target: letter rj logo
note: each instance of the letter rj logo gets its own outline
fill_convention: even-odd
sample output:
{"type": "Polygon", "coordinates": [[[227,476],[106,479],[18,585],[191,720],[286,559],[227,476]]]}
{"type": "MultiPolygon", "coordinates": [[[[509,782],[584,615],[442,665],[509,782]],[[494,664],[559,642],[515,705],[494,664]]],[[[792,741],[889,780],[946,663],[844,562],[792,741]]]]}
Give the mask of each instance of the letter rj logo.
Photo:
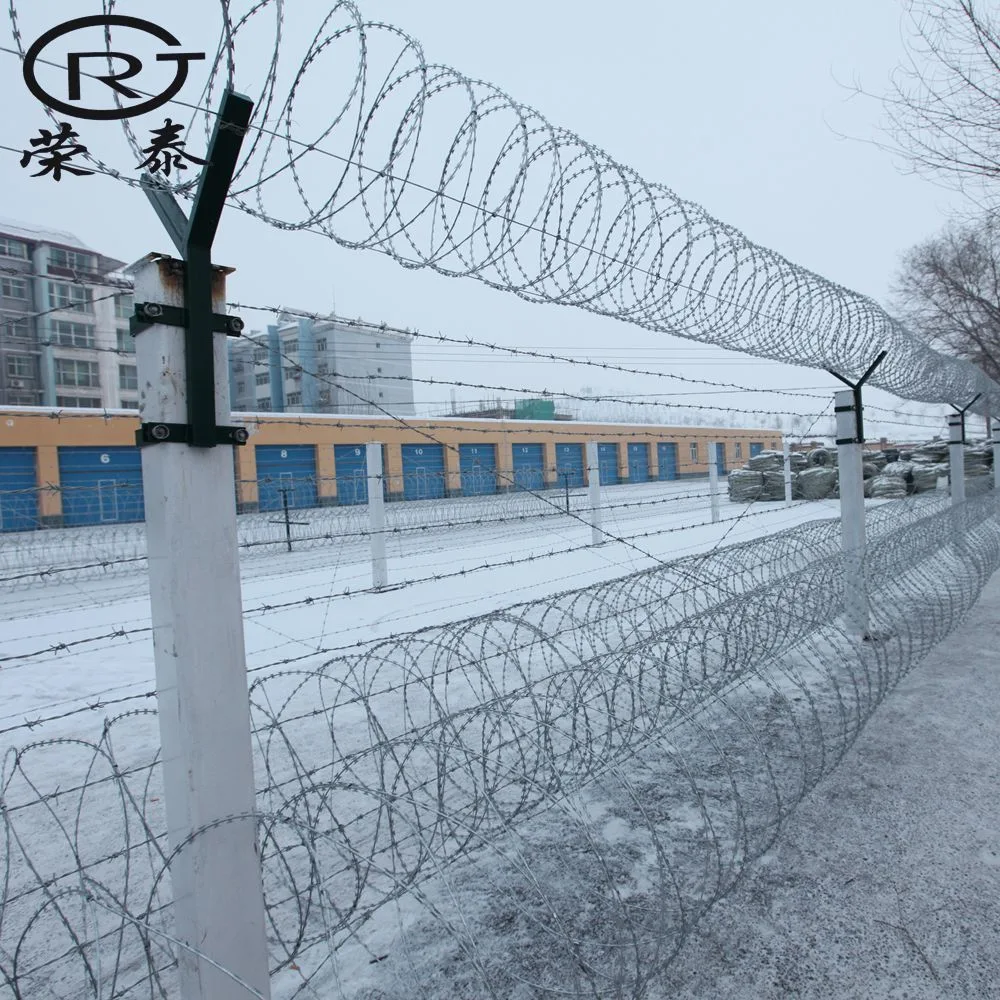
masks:
{"type": "Polygon", "coordinates": [[[24,79],[31,93],[50,109],[77,118],[97,120],[115,120],[143,115],[163,105],[178,93],[186,81],[191,60],[204,60],[205,53],[185,53],[170,51],[155,54],[156,61],[176,63],[174,79],[163,91],[145,100],[140,100],[145,94],[124,83],[139,77],[143,68],[142,60],[132,53],[119,51],[71,51],[66,56],[66,100],[50,93],[39,84],[35,71],[36,65],[48,45],[72,32],[95,27],[120,27],[142,32],[152,36],[172,49],[182,44],[172,34],[154,23],[139,18],[122,15],[95,15],[70,20],[51,29],[38,38],[26,52],[23,65],[24,79]],[[140,103],[107,109],[91,108],[81,105],[81,78],[92,76],[122,98],[140,103]],[[114,71],[107,72],[109,64],[116,66],[114,71]]]}

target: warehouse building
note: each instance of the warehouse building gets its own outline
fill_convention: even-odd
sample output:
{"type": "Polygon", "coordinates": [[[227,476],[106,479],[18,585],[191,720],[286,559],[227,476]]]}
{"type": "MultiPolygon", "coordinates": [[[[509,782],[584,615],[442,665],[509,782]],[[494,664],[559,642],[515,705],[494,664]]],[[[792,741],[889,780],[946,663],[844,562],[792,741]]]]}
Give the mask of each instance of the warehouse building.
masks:
{"type": "MultiPolygon", "coordinates": [[[[234,448],[234,487],[240,511],[279,509],[283,494],[298,508],[367,503],[366,443],[382,442],[386,497],[393,501],[431,501],[443,497],[484,495],[513,490],[545,490],[586,485],[585,443],[598,441],[601,483],[606,486],[707,476],[709,443],[717,442],[720,473],[763,449],[781,448],[782,440],[778,430],[569,423],[557,421],[493,421],[456,418],[396,420],[382,417],[236,413],[232,420],[252,432],[247,446],[234,448]]],[[[18,407],[0,409],[0,532],[127,522],[143,520],[141,458],[134,438],[140,422],[136,414],[18,407]]]]}

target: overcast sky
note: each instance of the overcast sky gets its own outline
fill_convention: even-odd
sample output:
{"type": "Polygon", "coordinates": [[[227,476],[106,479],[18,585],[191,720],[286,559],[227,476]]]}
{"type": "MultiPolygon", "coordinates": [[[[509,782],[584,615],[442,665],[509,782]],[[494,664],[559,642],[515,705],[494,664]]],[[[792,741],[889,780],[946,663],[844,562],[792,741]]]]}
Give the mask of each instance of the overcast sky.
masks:
{"type": "MultiPolygon", "coordinates": [[[[696,4],[675,0],[619,0],[613,5],[580,0],[508,0],[500,5],[455,0],[359,0],[364,15],[396,25],[422,42],[428,61],[451,64],[470,76],[486,80],[606,150],[617,159],[743,230],[750,238],[841,284],[885,301],[901,251],[937,230],[959,204],[958,195],[910,175],[878,147],[879,103],[850,95],[852,80],[880,93],[903,54],[901,0],[840,0],[834,5],[785,0],[696,4]]],[[[706,346],[654,334],[570,308],[534,305],[470,281],[405,269],[376,252],[347,250],[319,235],[280,231],[235,211],[226,214],[214,259],[238,269],[230,282],[230,299],[337,313],[425,331],[530,347],[757,387],[810,388],[822,396],[838,387],[829,374],[733,356],[706,346]]],[[[94,248],[126,261],[170,246],[141,194],[107,178],[32,179],[10,152],[2,154],[0,216],[69,231],[94,248]]],[[[435,349],[417,342],[414,374],[531,388],[650,394],[692,390],[660,379],[615,375],[548,363],[508,362],[479,350],[435,349]]],[[[209,0],[185,0],[159,5],[125,0],[114,10],[151,17],[178,36],[188,50],[214,49],[220,20],[209,0]]],[[[22,82],[19,59],[0,52],[5,98],[3,143],[20,149],[47,119],[22,82]]],[[[311,85],[323,82],[297,110],[296,125],[305,134],[318,133],[352,76],[353,66],[315,73],[311,85]]],[[[102,10],[97,0],[16,0],[26,44],[57,21],[102,10]]],[[[328,7],[327,0],[287,0],[284,53],[294,59],[328,7]]],[[[269,53],[264,31],[243,41],[236,83],[250,93],[259,85],[269,53]]],[[[126,149],[108,139],[114,123],[77,122],[82,138],[116,168],[132,169],[126,149]]],[[[787,397],[704,396],[701,404],[789,409],[787,397]]],[[[445,402],[448,390],[418,385],[417,400],[445,402]]],[[[266,324],[265,315],[244,312],[252,328],[266,324]]],[[[459,399],[479,399],[487,393],[459,389],[459,399]]],[[[870,402],[897,404],[892,397],[872,392],[870,402]]],[[[807,412],[825,401],[812,399],[794,408],[807,412]]],[[[162,124],[162,111],[151,114],[148,128],[162,124]]],[[[192,135],[191,150],[203,152],[205,142],[192,135]]]]}

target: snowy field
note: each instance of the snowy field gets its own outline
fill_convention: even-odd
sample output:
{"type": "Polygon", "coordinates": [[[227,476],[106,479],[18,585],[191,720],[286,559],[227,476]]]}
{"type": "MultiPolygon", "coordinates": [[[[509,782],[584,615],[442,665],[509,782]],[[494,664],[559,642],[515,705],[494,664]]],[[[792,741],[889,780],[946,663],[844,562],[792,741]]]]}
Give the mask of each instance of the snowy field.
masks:
{"type": "MultiPolygon", "coordinates": [[[[310,867],[321,861],[323,880],[291,894],[280,881],[270,886],[273,961],[279,961],[300,925],[303,898],[313,907],[325,892],[338,908],[355,893],[353,931],[324,939],[312,925],[309,947],[297,947],[271,980],[276,997],[311,996],[382,998],[413,995],[411,983],[436,980],[438,970],[447,970],[432,996],[460,996],[463,983],[471,985],[475,975],[462,967],[462,955],[475,954],[484,968],[496,966],[501,948],[513,948],[536,984],[552,978],[531,929],[533,920],[549,920],[537,908],[555,906],[556,916],[578,915],[595,969],[607,965],[607,956],[623,943],[615,940],[615,909],[604,912],[586,897],[588,885],[633,878],[628,872],[645,871],[633,887],[638,901],[665,891],[663,857],[677,853],[668,869],[689,886],[683,893],[675,884],[680,917],[668,906],[628,910],[628,924],[644,941],[671,940],[701,912],[711,894],[705,896],[706,867],[696,859],[713,844],[717,847],[738,836],[745,816],[754,817],[762,837],[771,827],[770,800],[791,802],[816,780],[805,773],[819,765],[820,773],[835,766],[836,746],[848,740],[842,691],[858,684],[858,663],[869,686],[867,699],[873,706],[887,690],[894,671],[905,670],[904,642],[897,652],[855,653],[830,618],[829,601],[817,600],[787,616],[799,596],[828,594],[830,574],[810,548],[793,556],[785,580],[745,579],[730,588],[720,579],[705,588],[703,610],[718,602],[720,593],[735,605],[726,642],[745,636],[759,644],[770,674],[750,675],[728,690],[717,706],[698,708],[695,721],[670,731],[674,748],[668,752],[648,739],[659,734],[661,722],[643,708],[629,723],[630,732],[620,732],[614,700],[619,684],[603,675],[614,660],[594,651],[631,643],[634,648],[623,660],[620,690],[624,698],[631,673],[643,670],[643,603],[640,599],[630,620],[601,623],[587,646],[572,653],[582,667],[591,654],[601,666],[591,681],[575,666],[566,674],[549,660],[557,644],[543,640],[525,664],[533,663],[538,676],[487,676],[495,667],[518,662],[501,645],[489,655],[489,669],[477,675],[478,660],[457,646],[456,672],[444,660],[434,668],[445,672],[428,683],[419,676],[426,664],[415,658],[412,682],[404,680],[401,662],[373,661],[376,668],[352,666],[355,648],[420,628],[442,625],[524,601],[550,598],[553,594],[619,578],[676,558],[756,539],[814,520],[836,517],[837,502],[735,505],[722,500],[722,522],[711,524],[706,484],[686,482],[607,489],[604,529],[621,540],[590,546],[590,527],[564,515],[510,516],[491,524],[499,509],[495,498],[462,501],[460,518],[450,503],[445,525],[433,526],[434,514],[420,514],[424,524],[389,536],[390,590],[372,593],[366,542],[337,529],[329,543],[287,553],[279,547],[247,549],[242,564],[248,672],[255,685],[256,748],[262,813],[286,817],[299,795],[308,806],[312,830],[334,830],[343,814],[358,816],[349,830],[354,844],[346,854],[335,841],[318,848],[324,857],[309,855],[310,867]],[[720,773],[709,777],[692,803],[683,792],[685,781],[673,754],[702,762],[704,745],[719,756],[720,773]],[[747,733],[733,722],[750,713],[778,743],[753,767],[743,764],[747,733]],[[441,914],[456,906],[483,926],[505,928],[495,938],[465,939],[460,924],[428,922],[428,913],[441,914]],[[408,734],[422,724],[432,731],[441,720],[427,717],[428,694],[446,694],[440,745],[408,734]],[[382,805],[369,814],[373,802],[400,779],[403,807],[389,806],[390,832],[379,833],[382,805]],[[317,783],[313,772],[303,781],[299,761],[319,761],[323,769],[348,760],[350,769],[317,783]],[[567,709],[587,726],[589,740],[564,742],[561,721],[567,709]],[[527,726],[548,719],[557,721],[544,757],[532,749],[538,730],[527,726]],[[547,885],[548,898],[524,901],[522,879],[526,875],[547,885]],[[552,773],[562,781],[589,774],[587,791],[565,784],[556,798],[547,791],[552,773]],[[357,849],[369,851],[365,879],[360,883],[352,865],[340,866],[357,849]],[[439,812],[433,784],[444,777],[449,808],[428,826],[427,817],[439,812]],[[736,815],[730,815],[728,784],[736,776],[739,771],[743,798],[736,815]],[[390,756],[366,762],[368,743],[387,739],[390,756]],[[482,730],[482,752],[475,727],[452,734],[453,721],[466,715],[482,730]],[[328,754],[334,706],[337,745],[333,761],[328,754]],[[408,807],[417,825],[411,829],[398,826],[408,807]],[[444,771],[437,771],[436,753],[444,753],[452,761],[444,771]],[[482,763],[496,759],[496,772],[482,774],[482,763]],[[404,896],[394,898],[400,878],[410,886],[404,896]],[[480,713],[475,706],[491,697],[498,703],[480,713]],[[548,707],[539,707],[538,696],[548,684],[548,707]],[[813,729],[820,743],[808,747],[802,743],[813,729]],[[574,761],[581,745],[594,761],[574,761]],[[464,859],[463,839],[479,846],[464,859]],[[366,926],[368,906],[381,916],[366,926]],[[787,627],[761,628],[760,624],[787,621],[787,627]],[[326,957],[336,940],[336,963],[326,957]],[[393,961],[376,965],[383,950],[393,961]],[[361,691],[353,686],[362,677],[369,686],[361,691]],[[326,802],[330,788],[336,788],[336,802],[326,802]],[[751,587],[747,600],[741,600],[740,587],[751,587]],[[524,700],[512,704],[505,691],[524,700]],[[789,636],[801,628],[802,642],[789,636]],[[800,747],[801,760],[787,750],[800,747]],[[518,693],[525,682],[530,698],[518,693]],[[370,727],[374,710],[378,731],[370,727]],[[400,766],[397,778],[386,772],[400,766]],[[648,829],[651,839],[640,849],[648,829]],[[527,778],[519,789],[517,775],[527,778]],[[869,687],[878,678],[878,692],[869,687]],[[502,727],[502,741],[493,744],[502,727]],[[644,747],[641,761],[634,753],[644,747]],[[842,665],[837,650],[845,651],[842,665]]],[[[13,822],[46,872],[65,865],[65,845],[56,847],[61,837],[82,852],[89,873],[98,872],[110,887],[122,883],[120,845],[128,839],[132,866],[126,883],[142,889],[156,869],[138,863],[135,821],[116,798],[116,782],[83,794],[78,808],[65,798],[67,781],[76,780],[94,758],[92,750],[105,716],[139,710],[113,725],[116,766],[138,776],[125,782],[143,803],[138,814],[160,838],[162,806],[152,765],[156,750],[155,718],[142,712],[153,708],[154,673],[149,632],[148,595],[142,565],[122,565],[102,580],[47,580],[4,594],[0,619],[0,749],[41,741],[29,760],[30,787],[19,776],[13,786],[22,797],[27,793],[51,796],[51,811],[32,806],[13,822]],[[52,823],[59,823],[50,851],[46,838],[52,823]],[[24,723],[47,717],[52,719],[30,730],[24,723]]],[[[670,973],[671,995],[698,997],[731,996],[897,996],[891,992],[837,991],[825,979],[825,992],[807,992],[812,981],[800,976],[791,992],[766,992],[768,975],[782,990],[790,974],[783,964],[780,976],[762,962],[755,992],[738,993],[740,947],[726,943],[719,952],[687,965],[683,956],[706,945],[699,933],[670,973]],[[715,979],[729,976],[733,982],[724,992],[713,992],[715,979]]],[[[904,611],[911,621],[921,600],[927,607],[927,622],[910,641],[912,648],[928,643],[949,618],[939,613],[937,595],[926,590],[928,560],[940,545],[932,530],[925,533],[888,584],[881,602],[885,613],[904,611]]],[[[286,849],[293,869],[304,862],[300,843],[285,839],[290,831],[274,828],[263,845],[264,870],[274,872],[273,859],[286,849]]],[[[688,639],[704,692],[715,683],[708,671],[717,623],[709,626],[704,639],[688,639]]],[[[108,995],[141,990],[144,965],[126,950],[133,957],[119,969],[108,995]]],[[[698,629],[698,595],[676,598],[687,629],[698,629]]],[[[935,572],[952,575],[956,602],[963,586],[961,560],[936,564],[935,572]]],[[[720,886],[739,875],[743,847],[717,875],[720,886]]],[[[885,533],[902,512],[919,508],[914,504],[883,510],[878,531],[885,533]]],[[[162,895],[137,908],[161,920],[162,895]]],[[[529,999],[533,990],[523,982],[500,995],[529,999]]],[[[22,945],[28,952],[53,946],[28,933],[22,945]]],[[[13,889],[30,887],[31,879],[14,864],[13,889]]],[[[307,530],[330,527],[331,512],[319,512],[307,530]]],[[[943,498],[921,500],[926,513],[946,507],[943,498]]],[[[648,966],[662,973],[665,955],[649,953],[648,966]]],[[[839,531],[826,532],[825,551],[839,547],[839,531]]],[[[585,962],[582,983],[593,991],[593,972],[585,962]]],[[[106,555],[109,541],[96,531],[94,545],[106,555]]],[[[725,665],[732,652],[721,647],[712,662],[725,665]]],[[[690,694],[681,689],[666,700],[681,705],[690,694]]],[[[121,904],[136,913],[137,907],[126,888],[121,904]]],[[[634,958],[640,971],[648,964],[639,947],[634,958]]],[[[726,910],[733,927],[745,912],[726,910]]],[[[946,995],[990,995],[910,992],[911,997],[946,995]]],[[[869,710],[860,701],[856,709],[859,723],[869,710]]],[[[827,813],[822,819],[829,837],[834,823],[827,813]]],[[[527,631],[495,634],[522,640],[527,631]]],[[[170,956],[166,950],[157,959],[167,969],[170,956]]],[[[786,880],[789,871],[783,865],[774,876],[786,880]]],[[[358,520],[357,511],[331,515],[358,520]]],[[[70,971],[62,970],[67,987],[74,981],[70,971]]],[[[787,903],[789,913],[809,902],[787,903]]],[[[563,948],[557,935],[547,947],[563,948]]],[[[848,802],[865,808],[857,794],[848,802]]],[[[572,952],[559,959],[573,966],[572,952]]],[[[664,589],[671,604],[677,590],[664,589]]],[[[75,946],[67,942],[64,953],[71,956],[75,946]]],[[[574,509],[586,499],[577,492],[574,509]]],[[[768,864],[754,878],[767,877],[768,864]]],[[[659,993],[646,991],[642,995],[653,1000],[659,993]]],[[[103,765],[87,778],[96,781],[103,765]]],[[[626,996],[612,991],[594,996],[626,996]]],[[[654,637],[661,620],[648,630],[654,637]]],[[[823,796],[827,784],[811,797],[823,796]]]]}
{"type": "MultiPolygon", "coordinates": [[[[561,515],[411,531],[387,537],[390,586],[420,581],[385,593],[343,593],[371,589],[368,540],[339,539],[324,546],[287,553],[280,544],[244,553],[242,569],[247,665],[252,675],[293,658],[298,665],[324,661],[332,650],[456,619],[622,575],[667,560],[837,514],[837,502],[734,505],[722,499],[722,520],[713,526],[706,483],[690,482],[617,487],[605,491],[604,529],[625,540],[592,548],[590,527],[561,515]],[[282,610],[273,605],[309,601],[282,610]]],[[[143,564],[124,567],[104,580],[41,583],[2,594],[0,619],[0,731],[33,718],[72,711],[97,700],[126,697],[154,689],[152,643],[148,632],[114,638],[99,637],[149,628],[148,588],[143,564]],[[97,637],[67,651],[20,659],[24,654],[97,637]]],[[[58,734],[91,733],[105,713],[100,711],[58,723],[58,734]]],[[[485,516],[497,516],[494,498],[462,500],[462,519],[474,519],[477,506],[485,516]]],[[[24,730],[0,736],[0,749],[25,741],[24,730]]],[[[108,557],[103,528],[94,532],[93,552],[108,557]]],[[[0,549],[14,544],[11,536],[0,536],[0,549]]],[[[574,490],[574,501],[582,505],[586,493],[574,490]]],[[[357,512],[342,515],[360,524],[357,512]]]]}

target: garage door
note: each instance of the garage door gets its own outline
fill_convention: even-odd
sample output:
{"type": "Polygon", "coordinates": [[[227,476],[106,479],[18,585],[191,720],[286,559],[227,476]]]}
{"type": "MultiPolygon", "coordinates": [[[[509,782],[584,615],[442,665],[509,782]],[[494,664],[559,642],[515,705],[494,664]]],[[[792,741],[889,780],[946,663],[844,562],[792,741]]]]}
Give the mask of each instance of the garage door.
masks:
{"type": "Polygon", "coordinates": [[[657,446],[658,462],[658,479],[663,480],[675,480],[679,478],[678,469],[678,447],[676,443],[670,442],[659,442],[657,446]]]}
{"type": "Polygon", "coordinates": [[[135,522],[144,520],[144,505],[140,448],[132,446],[109,447],[59,447],[58,458],[62,499],[63,521],[66,526],[135,522]]]}
{"type": "Polygon", "coordinates": [[[318,506],[316,460],[316,447],[312,445],[257,445],[255,449],[260,510],[277,510],[283,507],[283,493],[287,494],[289,507],[300,508],[309,508],[318,506]]]}
{"type": "Polygon", "coordinates": [[[418,500],[444,497],[446,492],[445,473],[444,446],[439,444],[422,444],[418,445],[402,445],[401,450],[403,477],[403,500],[418,500]]]}
{"type": "MultiPolygon", "coordinates": [[[[334,445],[334,455],[337,492],[337,502],[343,505],[364,504],[368,503],[367,452],[366,444],[334,445]]],[[[383,444],[382,449],[383,471],[383,498],[388,496],[388,481],[385,474],[386,464],[386,450],[383,444]]]]}
{"type": "Polygon", "coordinates": [[[460,444],[459,448],[460,470],[463,495],[478,495],[497,493],[496,458],[496,445],[476,444],[460,444]]]}
{"type": "Polygon", "coordinates": [[[0,447],[0,531],[5,532],[34,530],[39,527],[38,500],[36,477],[36,454],[34,448],[24,447],[0,447]]]}
{"type": "Polygon", "coordinates": [[[544,488],[544,461],[543,444],[513,444],[512,450],[514,481],[514,486],[518,489],[538,491],[544,488]]]}
{"type": "Polygon", "coordinates": [[[649,481],[649,455],[647,443],[628,443],[629,483],[640,483],[649,481]]]}
{"type": "Polygon", "coordinates": [[[598,447],[599,456],[599,471],[600,481],[602,486],[614,485],[620,483],[618,468],[618,443],[600,443],[598,447]]]}
{"type": "Polygon", "coordinates": [[[585,481],[584,476],[585,463],[584,458],[584,445],[564,443],[555,445],[558,485],[574,487],[583,486],[585,481]]]}

